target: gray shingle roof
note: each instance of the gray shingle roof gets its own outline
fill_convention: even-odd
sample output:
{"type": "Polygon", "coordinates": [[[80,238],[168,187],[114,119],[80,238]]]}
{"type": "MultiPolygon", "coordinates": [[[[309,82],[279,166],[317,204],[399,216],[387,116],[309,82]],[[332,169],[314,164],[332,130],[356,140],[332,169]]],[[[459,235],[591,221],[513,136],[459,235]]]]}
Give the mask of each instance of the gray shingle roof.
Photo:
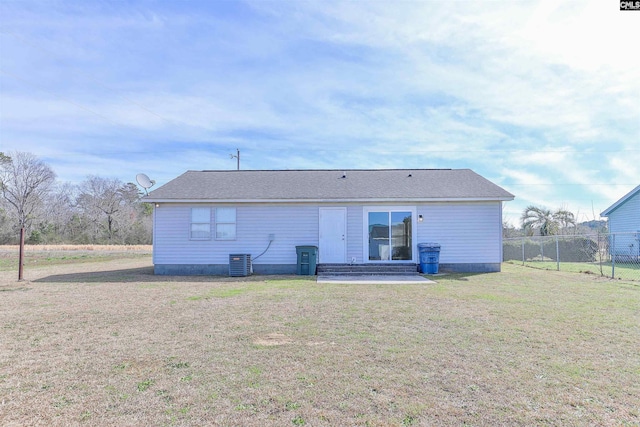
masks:
{"type": "Polygon", "coordinates": [[[220,202],[301,201],[381,201],[476,200],[512,200],[515,196],[469,169],[388,169],[386,170],[290,170],[188,171],[160,187],[150,192],[144,199],[149,202],[220,202]]]}

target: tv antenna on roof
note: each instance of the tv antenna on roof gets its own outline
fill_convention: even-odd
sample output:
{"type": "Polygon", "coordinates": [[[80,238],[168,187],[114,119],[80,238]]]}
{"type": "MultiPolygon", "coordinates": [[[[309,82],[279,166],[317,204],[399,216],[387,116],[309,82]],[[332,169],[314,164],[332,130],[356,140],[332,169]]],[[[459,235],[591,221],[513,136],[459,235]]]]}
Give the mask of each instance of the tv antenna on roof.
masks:
{"type": "Polygon", "coordinates": [[[136,175],[136,180],[139,185],[145,189],[146,196],[148,193],[147,189],[152,187],[155,183],[155,180],[151,180],[147,175],[143,173],[140,173],[136,175]]]}
{"type": "Polygon", "coordinates": [[[230,157],[231,159],[236,158],[237,160],[237,170],[240,170],[240,150],[238,149],[235,150],[237,151],[236,155],[230,154],[230,157]]]}

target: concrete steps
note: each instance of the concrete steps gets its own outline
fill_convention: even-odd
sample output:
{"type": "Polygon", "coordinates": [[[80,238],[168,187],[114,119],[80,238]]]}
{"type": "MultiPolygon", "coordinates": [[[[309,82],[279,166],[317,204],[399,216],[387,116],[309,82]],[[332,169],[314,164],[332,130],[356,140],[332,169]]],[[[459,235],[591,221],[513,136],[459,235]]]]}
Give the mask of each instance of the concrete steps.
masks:
{"type": "Polygon", "coordinates": [[[392,264],[376,263],[370,264],[319,264],[317,267],[317,274],[325,276],[361,276],[370,275],[405,276],[413,276],[418,275],[418,269],[416,264],[410,263],[392,264]]]}

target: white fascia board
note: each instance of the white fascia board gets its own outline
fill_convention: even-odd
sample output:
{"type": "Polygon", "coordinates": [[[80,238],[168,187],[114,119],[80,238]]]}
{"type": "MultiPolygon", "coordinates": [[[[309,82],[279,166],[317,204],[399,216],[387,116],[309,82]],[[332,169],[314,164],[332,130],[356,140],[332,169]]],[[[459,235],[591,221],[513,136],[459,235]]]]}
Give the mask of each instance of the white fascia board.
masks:
{"type": "Polygon", "coordinates": [[[236,203],[241,204],[250,203],[254,204],[277,203],[294,203],[298,204],[303,203],[393,203],[397,204],[404,203],[443,202],[480,202],[491,201],[495,202],[510,201],[514,199],[513,197],[486,198],[478,197],[476,198],[423,198],[401,199],[390,198],[386,199],[360,198],[362,199],[178,199],[144,198],[140,201],[148,203],[206,203],[210,204],[215,203],[236,203]]]}

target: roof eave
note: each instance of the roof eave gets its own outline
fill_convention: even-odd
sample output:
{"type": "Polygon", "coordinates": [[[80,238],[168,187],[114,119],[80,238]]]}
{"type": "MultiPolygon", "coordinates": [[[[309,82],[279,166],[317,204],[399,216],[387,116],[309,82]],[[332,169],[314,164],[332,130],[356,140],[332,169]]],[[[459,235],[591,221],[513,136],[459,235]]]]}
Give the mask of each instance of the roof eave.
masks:
{"type": "Polygon", "coordinates": [[[514,196],[504,196],[500,197],[480,197],[458,198],[366,198],[344,199],[325,198],[313,199],[182,199],[150,198],[146,197],[142,198],[142,202],[153,203],[237,203],[241,204],[254,203],[405,203],[428,202],[483,202],[490,201],[497,202],[510,201],[514,199],[514,196]]]}

